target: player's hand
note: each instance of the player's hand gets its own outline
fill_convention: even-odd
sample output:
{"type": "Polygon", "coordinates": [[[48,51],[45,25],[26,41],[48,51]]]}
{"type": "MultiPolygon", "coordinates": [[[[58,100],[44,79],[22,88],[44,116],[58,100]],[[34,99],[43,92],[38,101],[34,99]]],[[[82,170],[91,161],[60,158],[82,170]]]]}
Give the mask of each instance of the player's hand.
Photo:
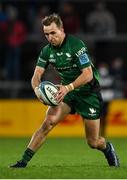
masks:
{"type": "Polygon", "coordinates": [[[60,84],[56,84],[57,89],[59,90],[61,86],[60,84]]]}
{"type": "Polygon", "coordinates": [[[56,95],[56,99],[59,103],[60,102],[64,99],[65,95],[69,92],[68,91],[65,86],[61,85],[57,85],[57,86],[59,90],[57,94],[56,95]]]}
{"type": "Polygon", "coordinates": [[[42,98],[41,97],[41,95],[39,91],[39,87],[35,87],[34,91],[36,96],[37,96],[38,99],[42,98]]]}
{"type": "Polygon", "coordinates": [[[45,104],[42,99],[41,96],[39,89],[39,87],[35,87],[34,91],[35,93],[35,94],[39,100],[40,101],[44,104],[45,104]]]}

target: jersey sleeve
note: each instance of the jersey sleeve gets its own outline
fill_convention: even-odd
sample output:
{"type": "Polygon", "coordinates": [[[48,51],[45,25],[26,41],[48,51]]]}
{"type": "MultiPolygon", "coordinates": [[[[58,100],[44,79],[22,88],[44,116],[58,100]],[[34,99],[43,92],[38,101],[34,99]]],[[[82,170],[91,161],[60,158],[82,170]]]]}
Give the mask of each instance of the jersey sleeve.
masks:
{"type": "Polygon", "coordinates": [[[48,55],[48,48],[46,47],[44,47],[41,51],[37,60],[36,66],[39,66],[45,68],[47,67],[49,63],[48,58],[49,60],[48,55]]]}
{"type": "Polygon", "coordinates": [[[85,68],[91,65],[91,61],[88,53],[87,48],[84,43],[80,40],[78,40],[74,49],[75,62],[77,66],[81,69],[85,68]]]}

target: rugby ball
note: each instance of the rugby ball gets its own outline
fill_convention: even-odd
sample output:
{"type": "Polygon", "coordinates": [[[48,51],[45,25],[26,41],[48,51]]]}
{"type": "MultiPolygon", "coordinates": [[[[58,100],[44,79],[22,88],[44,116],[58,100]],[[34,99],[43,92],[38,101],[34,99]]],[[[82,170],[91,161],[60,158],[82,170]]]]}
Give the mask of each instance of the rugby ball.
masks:
{"type": "Polygon", "coordinates": [[[44,81],[40,83],[39,86],[39,90],[42,101],[47,105],[53,106],[57,106],[59,103],[55,100],[56,94],[58,91],[58,87],[49,81],[44,81]]]}

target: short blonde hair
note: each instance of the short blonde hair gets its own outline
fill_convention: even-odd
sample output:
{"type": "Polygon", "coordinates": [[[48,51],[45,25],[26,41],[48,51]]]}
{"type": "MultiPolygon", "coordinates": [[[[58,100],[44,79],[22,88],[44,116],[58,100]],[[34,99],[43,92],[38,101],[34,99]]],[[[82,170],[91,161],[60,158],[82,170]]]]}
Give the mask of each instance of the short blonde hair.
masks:
{"type": "Polygon", "coordinates": [[[52,23],[54,22],[57,26],[59,28],[63,28],[63,23],[60,16],[58,14],[54,13],[48,16],[45,16],[44,20],[43,18],[42,21],[42,25],[44,26],[48,26],[52,23]]]}

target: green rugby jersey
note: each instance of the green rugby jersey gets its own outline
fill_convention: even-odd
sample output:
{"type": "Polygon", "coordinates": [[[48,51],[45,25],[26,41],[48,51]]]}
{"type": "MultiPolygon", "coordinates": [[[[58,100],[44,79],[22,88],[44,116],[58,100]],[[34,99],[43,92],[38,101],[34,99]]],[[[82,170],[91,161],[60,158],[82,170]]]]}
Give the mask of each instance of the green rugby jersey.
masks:
{"type": "Polygon", "coordinates": [[[90,90],[92,86],[92,90],[97,89],[98,89],[97,86],[99,86],[98,80],[99,76],[97,71],[91,61],[88,53],[87,48],[83,41],[82,41],[74,36],[70,35],[66,35],[66,36],[61,46],[59,47],[51,46],[53,45],[49,44],[43,48],[42,49],[38,58],[37,63],[36,65],[41,67],[46,68],[50,63],[55,67],[59,74],[61,78],[61,81],[63,85],[66,85],[72,82],[82,73],[81,70],[91,65],[93,70],[94,77],[92,81],[89,83],[85,85],[83,85],[83,89],[90,90]]]}

